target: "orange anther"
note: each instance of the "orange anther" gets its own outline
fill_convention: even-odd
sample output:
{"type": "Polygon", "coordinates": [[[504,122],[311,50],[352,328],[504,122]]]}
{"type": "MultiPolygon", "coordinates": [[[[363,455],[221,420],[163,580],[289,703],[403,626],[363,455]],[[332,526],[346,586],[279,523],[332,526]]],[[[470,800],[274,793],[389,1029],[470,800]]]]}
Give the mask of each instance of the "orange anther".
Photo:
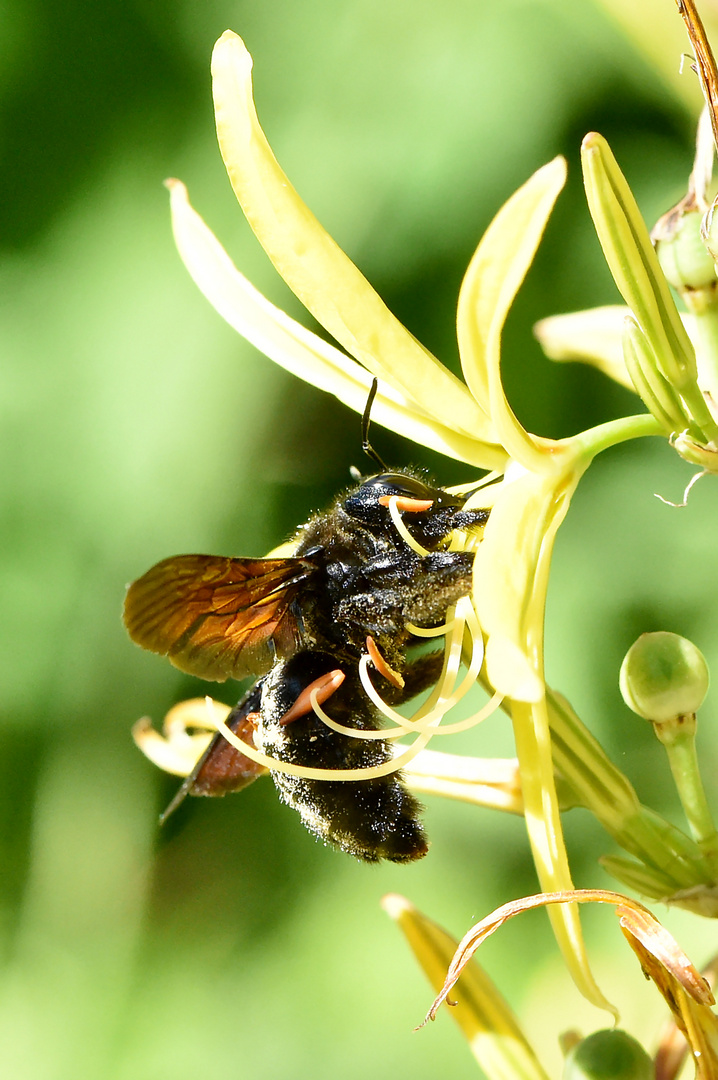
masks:
{"type": "Polygon", "coordinates": [[[390,667],[379,651],[373,638],[369,635],[366,640],[367,651],[374,666],[381,675],[394,686],[400,689],[404,687],[405,683],[403,678],[400,674],[390,667]]]}
{"type": "Polygon", "coordinates": [[[343,682],[346,674],[338,668],[316,679],[306,687],[299,695],[293,704],[282,717],[279,723],[284,726],[312,712],[313,708],[311,700],[312,691],[316,691],[316,699],[319,704],[323,704],[338,688],[343,682]]]}
{"type": "Polygon", "coordinates": [[[379,504],[388,507],[393,498],[398,511],[404,513],[421,512],[430,509],[433,504],[433,500],[423,500],[402,496],[383,496],[379,498],[379,504]]]}

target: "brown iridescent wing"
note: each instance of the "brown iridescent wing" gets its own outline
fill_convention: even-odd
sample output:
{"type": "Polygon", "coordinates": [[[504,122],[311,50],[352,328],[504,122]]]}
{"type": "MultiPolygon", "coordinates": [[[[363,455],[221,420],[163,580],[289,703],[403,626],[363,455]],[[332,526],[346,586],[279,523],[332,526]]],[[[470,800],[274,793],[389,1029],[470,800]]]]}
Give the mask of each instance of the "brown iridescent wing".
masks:
{"type": "MultiPolygon", "coordinates": [[[[268,773],[267,769],[243,754],[227,741],[222,733],[217,732],[190,774],[186,778],[167,808],[160,817],[163,824],[187,795],[222,796],[231,792],[238,792],[251,784],[260,776],[268,773]]],[[[261,692],[262,680],[260,680],[231,711],[226,720],[227,727],[244,742],[254,745],[253,741],[261,702],[261,692]]]]}
{"type": "Polygon", "coordinates": [[[301,631],[293,604],[306,580],[317,568],[311,558],[267,559],[247,559],[198,555],[187,555],[164,559],[129,587],[124,606],[124,621],[131,638],[142,647],[168,657],[175,666],[184,672],[215,681],[265,674],[276,656],[283,658],[293,654],[301,642],[301,631]]]}

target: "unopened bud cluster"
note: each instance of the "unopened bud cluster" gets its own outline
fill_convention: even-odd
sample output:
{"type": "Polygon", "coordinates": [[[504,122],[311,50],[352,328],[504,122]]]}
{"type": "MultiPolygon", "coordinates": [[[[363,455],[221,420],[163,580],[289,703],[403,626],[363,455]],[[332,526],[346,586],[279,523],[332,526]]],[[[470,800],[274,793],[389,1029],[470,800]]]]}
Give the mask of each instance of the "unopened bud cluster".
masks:
{"type": "Polygon", "coordinates": [[[679,215],[668,214],[652,233],[660,265],[670,285],[678,291],[691,309],[703,297],[706,291],[714,292],[718,282],[713,251],[718,252],[718,221],[710,229],[711,234],[715,233],[715,238],[704,234],[704,215],[696,209],[679,215]]]}

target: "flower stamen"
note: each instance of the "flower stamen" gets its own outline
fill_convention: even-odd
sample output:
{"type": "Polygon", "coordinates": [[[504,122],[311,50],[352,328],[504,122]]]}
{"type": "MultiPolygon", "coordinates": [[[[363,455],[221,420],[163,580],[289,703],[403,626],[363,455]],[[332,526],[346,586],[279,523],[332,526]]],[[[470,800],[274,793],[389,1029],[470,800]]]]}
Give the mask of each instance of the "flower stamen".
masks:
{"type": "MultiPolygon", "coordinates": [[[[303,766],[283,761],[266,754],[238,738],[227,725],[224,720],[218,719],[216,725],[217,729],[230,744],[252,760],[272,771],[300,777],[306,779],[328,781],[352,781],[373,779],[396,772],[413,759],[429,742],[432,732],[421,732],[412,745],[397,757],[374,767],[347,769],[331,769],[303,766]]],[[[361,734],[353,729],[349,729],[352,735],[361,734]]]]}
{"type": "Polygon", "coordinates": [[[207,699],[210,703],[209,709],[204,699],[196,698],[178,703],[166,714],[161,733],[153,728],[148,717],[141,718],[132,728],[132,736],[136,745],[147,758],[164,771],[176,776],[187,776],[206,749],[216,729],[216,718],[225,718],[230,712],[229,706],[207,699]]]}
{"type": "MultiPolygon", "coordinates": [[[[404,523],[399,510],[400,496],[391,496],[388,500],[388,508],[393,523],[399,534],[405,542],[415,553],[421,557],[426,557],[429,553],[411,534],[404,523]]],[[[404,502],[407,500],[400,500],[404,502]]]]}
{"type": "Polygon", "coordinates": [[[402,717],[404,724],[393,729],[357,729],[343,725],[334,720],[325,712],[314,694],[313,695],[312,705],[315,713],[322,722],[333,731],[349,737],[371,741],[383,739],[389,741],[400,737],[410,731],[414,730],[410,720],[402,717]]]}
{"type": "Polygon", "coordinates": [[[315,707],[316,703],[326,701],[339,687],[345,679],[345,673],[340,669],[336,669],[318,678],[303,690],[292,705],[282,717],[279,722],[281,726],[285,726],[298,719],[309,714],[315,707]]]}
{"type": "Polygon", "coordinates": [[[426,499],[422,500],[405,496],[381,496],[378,501],[380,505],[388,507],[392,498],[396,500],[396,505],[398,510],[403,513],[413,513],[429,511],[433,504],[433,500],[426,499]]]}
{"type": "Polygon", "coordinates": [[[453,618],[449,622],[433,627],[420,627],[408,621],[404,624],[406,628],[413,636],[429,638],[444,636],[452,631],[455,621],[453,618]]]}
{"type": "Polygon", "coordinates": [[[374,640],[371,636],[367,636],[366,641],[367,652],[374,666],[381,675],[389,682],[398,689],[402,689],[406,683],[400,673],[391,668],[380,652],[374,640]]]}

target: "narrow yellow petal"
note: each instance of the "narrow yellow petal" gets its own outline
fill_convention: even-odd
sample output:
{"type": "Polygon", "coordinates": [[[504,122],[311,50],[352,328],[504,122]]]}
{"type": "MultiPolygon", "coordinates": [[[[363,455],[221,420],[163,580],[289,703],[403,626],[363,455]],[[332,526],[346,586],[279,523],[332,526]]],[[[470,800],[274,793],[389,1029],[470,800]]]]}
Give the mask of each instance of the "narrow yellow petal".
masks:
{"type": "Polygon", "coordinates": [[[194,744],[187,742],[179,747],[153,728],[150,719],[146,717],[136,722],[132,729],[132,736],[136,745],[155,766],[170,774],[185,778],[192,770],[202,752],[206,749],[212,736],[209,734],[200,736],[194,744]]]}
{"type": "Polygon", "coordinates": [[[481,625],[488,638],[486,669],[491,685],[507,697],[522,701],[537,701],[543,696],[543,683],[535,656],[528,651],[531,636],[529,623],[533,615],[542,622],[543,611],[534,612],[533,600],[536,570],[553,518],[563,500],[553,477],[524,472],[519,475],[510,472],[494,505],[475,558],[473,593],[481,625]]]}
{"type": "MultiPolygon", "coordinates": [[[[185,186],[178,179],[166,182],[169,189],[174,234],[179,253],[196,284],[219,313],[231,326],[273,361],[317,387],[333,394],[342,402],[361,414],[364,410],[371,381],[370,373],[339,350],[302,326],[263,297],[235,266],[214,235],[190,204],[185,186]]],[[[454,458],[484,468],[500,468],[507,457],[499,446],[458,434],[422,412],[414,402],[382,383],[372,411],[374,421],[413,440],[454,458]]]]}
{"type": "MultiPolygon", "coordinates": [[[[533,856],[543,891],[558,892],[573,889],[564,842],[555,783],[543,671],[543,624],[550,557],[555,536],[581,472],[579,465],[560,474],[537,474],[511,468],[495,502],[475,559],[473,596],[483,630],[487,634],[486,675],[492,686],[512,699],[511,711],[524,800],[524,812],[533,856]]],[[[554,932],[570,972],[581,992],[598,1007],[612,1009],[595,983],[588,964],[577,911],[572,905],[550,912],[554,932]]]]}
{"type": "MultiPolygon", "coordinates": [[[[492,981],[476,961],[466,965],[452,995],[456,1003],[449,1012],[459,1026],[481,1068],[490,1080],[548,1080],[524,1035],[513,1012],[492,981]]],[[[383,907],[403,932],[411,949],[433,988],[438,991],[442,987],[447,970],[457,946],[457,941],[400,895],[390,894],[382,900],[383,907]]]]}
{"type": "Polygon", "coordinates": [[[417,756],[403,772],[404,780],[410,789],[419,793],[437,795],[517,814],[523,814],[523,804],[517,759],[474,758],[427,749],[417,756]]]}
{"type": "MultiPolygon", "coordinates": [[[[540,702],[532,704],[517,702],[512,705],[512,719],[525,805],[524,813],[534,861],[542,890],[546,892],[560,892],[574,889],[563,834],[555,785],[547,708],[544,697],[540,702]]],[[[614,1008],[601,992],[590,969],[576,904],[562,904],[557,908],[551,907],[548,912],[554,934],[570,974],[581,993],[596,1006],[617,1015],[614,1008]]]]}
{"type": "Polygon", "coordinates": [[[626,368],[623,356],[622,342],[625,317],[629,314],[629,309],[621,305],[608,305],[602,307],[548,317],[535,324],[534,333],[546,355],[554,361],[577,361],[590,364],[631,391],[636,391],[626,368]]]}
{"type": "Polygon", "coordinates": [[[397,391],[415,399],[423,410],[444,424],[476,438],[497,441],[486,413],[473,400],[466,387],[429,353],[392,314],[375,291],[302,202],[278,164],[257,119],[252,96],[251,58],[239,36],[227,30],[215,45],[212,62],[214,100],[219,144],[232,187],[249,223],[280,274],[309,311],[347,351],[376,376],[389,382],[397,391]]]}
{"type": "Polygon", "coordinates": [[[500,630],[495,630],[489,639],[486,651],[486,666],[491,685],[500,688],[500,692],[514,700],[533,702],[538,701],[543,693],[543,684],[526,654],[511,638],[502,634],[500,630]]]}
{"type": "Polygon", "coordinates": [[[566,180],[566,164],[563,158],[556,158],[533,175],[508,201],[497,214],[482,239],[471,261],[460,290],[457,317],[457,331],[463,371],[467,383],[477,401],[492,418],[502,442],[512,457],[528,467],[540,467],[544,455],[518,422],[507,401],[502,387],[500,369],[500,346],[502,330],[510,307],[532,261],[556,199],[566,180]]]}

